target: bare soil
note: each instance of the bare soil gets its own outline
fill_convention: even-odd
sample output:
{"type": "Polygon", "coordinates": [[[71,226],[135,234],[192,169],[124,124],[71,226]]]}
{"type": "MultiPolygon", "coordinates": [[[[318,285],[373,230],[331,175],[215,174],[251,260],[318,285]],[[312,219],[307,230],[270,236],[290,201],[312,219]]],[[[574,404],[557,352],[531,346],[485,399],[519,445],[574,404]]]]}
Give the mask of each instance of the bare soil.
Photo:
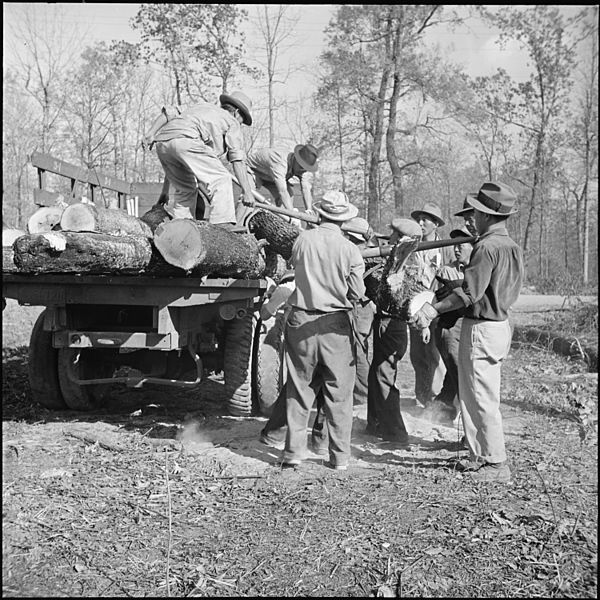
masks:
{"type": "Polygon", "coordinates": [[[412,449],[403,451],[364,434],[366,406],[355,407],[352,468],[342,474],[326,468],[321,457],[311,454],[301,469],[292,472],[280,468],[280,452],[262,445],[257,438],[266,418],[236,418],[225,414],[223,384],[217,376],[204,381],[193,393],[161,388],[116,391],[109,404],[100,412],[49,411],[31,403],[27,377],[27,345],[31,325],[41,309],[18,307],[10,301],[3,316],[3,595],[11,597],[96,596],[271,596],[597,597],[597,374],[588,374],[585,362],[558,356],[536,345],[515,343],[503,371],[502,410],[513,479],[511,484],[477,484],[453,470],[453,461],[467,454],[460,447],[461,427],[434,426],[413,399],[414,376],[407,356],[402,360],[398,380],[412,449]]]}

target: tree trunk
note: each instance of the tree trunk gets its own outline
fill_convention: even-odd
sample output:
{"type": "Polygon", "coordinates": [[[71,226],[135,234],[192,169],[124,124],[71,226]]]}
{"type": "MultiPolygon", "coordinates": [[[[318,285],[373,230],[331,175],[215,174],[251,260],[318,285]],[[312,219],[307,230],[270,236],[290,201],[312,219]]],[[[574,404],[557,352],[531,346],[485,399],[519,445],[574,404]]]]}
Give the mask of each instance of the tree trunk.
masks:
{"type": "Polygon", "coordinates": [[[295,227],[280,217],[267,211],[259,210],[249,219],[248,226],[250,232],[259,240],[265,239],[268,243],[269,251],[279,254],[286,260],[290,259],[293,245],[300,232],[297,227],[295,227]]]}
{"type": "Polygon", "coordinates": [[[210,275],[214,276],[252,279],[261,277],[265,271],[265,260],[257,240],[251,235],[234,233],[222,227],[205,222],[188,219],[174,219],[157,226],[154,235],[154,245],[166,262],[196,276],[210,275]]]}
{"type": "Polygon", "coordinates": [[[160,224],[170,221],[172,219],[170,215],[165,211],[164,205],[156,204],[154,206],[140,217],[140,220],[147,224],[150,228],[153,234],[160,224]]]}
{"type": "Polygon", "coordinates": [[[147,223],[134,216],[127,214],[124,210],[103,208],[87,203],[75,203],[68,206],[62,214],[60,223],[62,230],[76,232],[95,232],[113,235],[128,235],[152,238],[152,230],[147,223]]]}
{"type": "Polygon", "coordinates": [[[56,228],[60,228],[60,222],[65,206],[57,205],[55,206],[44,206],[40,208],[28,219],[27,230],[30,234],[44,233],[42,232],[50,231],[56,228]]]}
{"type": "Polygon", "coordinates": [[[2,272],[17,272],[17,267],[14,262],[14,257],[13,244],[16,239],[22,236],[27,235],[25,231],[18,229],[7,228],[2,230],[2,249],[3,253],[2,258],[2,272]]]}

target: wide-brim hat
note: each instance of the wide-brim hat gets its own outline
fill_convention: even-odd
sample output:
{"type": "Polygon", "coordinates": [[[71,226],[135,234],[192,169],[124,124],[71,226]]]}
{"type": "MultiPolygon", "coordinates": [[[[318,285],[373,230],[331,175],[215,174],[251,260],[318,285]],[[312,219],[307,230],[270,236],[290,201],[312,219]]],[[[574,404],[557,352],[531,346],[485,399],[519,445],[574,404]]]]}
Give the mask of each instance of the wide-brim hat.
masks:
{"type": "Polygon", "coordinates": [[[367,220],[358,216],[351,219],[345,223],[343,229],[347,235],[360,242],[366,242],[371,238],[370,234],[372,230],[367,220]],[[351,231],[346,228],[351,227],[357,231],[351,231]]]}
{"type": "Polygon", "coordinates": [[[505,184],[492,182],[486,182],[481,187],[476,198],[468,196],[467,200],[470,206],[479,211],[497,216],[509,216],[519,211],[515,206],[517,198],[511,187],[505,184]]]}
{"type": "Polygon", "coordinates": [[[420,226],[413,219],[403,218],[398,217],[393,219],[389,226],[392,230],[396,232],[402,236],[417,237],[422,237],[422,232],[420,226]]]}
{"type": "Polygon", "coordinates": [[[317,161],[319,154],[318,148],[311,144],[298,144],[294,149],[294,156],[299,165],[307,171],[313,172],[317,171],[318,167],[317,161]]]}
{"type": "Polygon", "coordinates": [[[476,198],[478,193],[468,193],[463,201],[463,205],[462,209],[453,214],[455,216],[459,216],[463,217],[475,209],[469,204],[468,199],[469,197],[476,198]]]}
{"type": "Polygon", "coordinates": [[[470,238],[473,237],[466,227],[461,228],[453,229],[449,234],[450,238],[457,238],[466,237],[470,238]]]}
{"type": "Polygon", "coordinates": [[[329,191],[324,194],[321,200],[313,203],[312,208],[327,219],[334,221],[347,221],[357,216],[358,212],[358,208],[349,202],[347,195],[343,192],[339,191],[329,191]]]}
{"type": "Polygon", "coordinates": [[[419,215],[424,214],[428,216],[428,217],[432,217],[434,222],[436,222],[438,226],[442,227],[445,223],[442,217],[441,209],[437,204],[431,203],[427,203],[420,209],[416,210],[411,213],[411,217],[416,220],[418,220],[419,215]]]}
{"type": "Polygon", "coordinates": [[[230,104],[239,109],[242,115],[244,124],[250,126],[253,121],[251,113],[252,103],[249,97],[240,91],[235,91],[230,94],[221,94],[219,98],[220,104],[230,104]]]}

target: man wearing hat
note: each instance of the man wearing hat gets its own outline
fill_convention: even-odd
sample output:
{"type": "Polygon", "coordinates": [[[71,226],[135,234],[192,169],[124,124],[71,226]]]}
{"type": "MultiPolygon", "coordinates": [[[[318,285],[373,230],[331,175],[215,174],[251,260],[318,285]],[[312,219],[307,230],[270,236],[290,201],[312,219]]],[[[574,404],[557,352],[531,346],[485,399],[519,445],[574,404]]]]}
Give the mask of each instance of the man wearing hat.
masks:
{"type": "Polygon", "coordinates": [[[220,94],[220,107],[203,101],[173,115],[165,110],[152,127],[151,142],[156,144],[157,155],[165,171],[165,181],[159,202],[165,203],[165,210],[174,218],[196,218],[198,193],[206,199],[207,204],[204,208],[204,218],[214,224],[236,223],[236,210],[231,176],[221,161],[225,156],[230,163],[243,191],[242,201],[244,205],[253,206],[255,201],[247,171],[241,124],[252,125],[251,101],[244,93],[237,91],[230,94],[220,94]],[[169,202],[168,191],[171,184],[175,189],[174,198],[169,202]]]}
{"type": "Polygon", "coordinates": [[[318,168],[318,149],[312,144],[299,144],[289,153],[279,147],[262,148],[254,150],[248,153],[247,164],[254,178],[257,190],[262,187],[267,189],[275,201],[277,206],[283,206],[288,209],[293,210],[293,189],[290,182],[294,177],[298,178],[305,208],[309,209],[312,205],[311,176],[318,168]]]}
{"type": "MultiPolygon", "coordinates": [[[[409,351],[410,360],[415,374],[415,396],[418,403],[425,407],[431,403],[434,395],[440,391],[445,372],[445,368],[435,343],[431,342],[434,336],[435,324],[430,327],[430,342],[426,343],[419,331],[410,328],[409,333],[410,342],[409,351]]],[[[411,217],[419,224],[422,234],[422,241],[432,241],[441,239],[437,230],[445,224],[440,208],[437,204],[429,202],[424,204],[420,209],[412,212],[411,217]]],[[[414,259],[419,268],[419,279],[426,289],[434,289],[437,285],[435,277],[444,262],[442,249],[431,249],[414,253],[414,259]]]]}
{"type": "MultiPolygon", "coordinates": [[[[446,372],[441,390],[433,401],[430,412],[431,417],[434,421],[448,424],[453,423],[457,416],[458,411],[454,402],[458,392],[458,353],[462,319],[465,309],[444,313],[439,317],[435,331],[434,340],[446,368],[446,372]]],[[[459,229],[455,229],[450,232],[450,238],[455,239],[457,243],[454,247],[455,260],[441,267],[436,278],[443,285],[436,290],[435,294],[437,301],[446,298],[456,288],[461,286],[464,278],[464,269],[468,265],[472,251],[472,244],[466,240],[472,237],[471,232],[466,227],[459,229]]]]}
{"type": "Polygon", "coordinates": [[[290,261],[295,273],[296,286],[288,301],[291,307],[285,328],[287,377],[286,388],[287,432],[282,467],[295,467],[303,461],[307,450],[307,428],[310,411],[315,401],[317,390],[322,390],[329,437],[329,465],[336,470],[346,470],[349,462],[353,411],[352,396],[356,374],[350,315],[354,304],[365,296],[364,263],[359,247],[345,237],[341,227],[343,223],[357,216],[358,210],[342,191],[329,191],[312,207],[322,218],[317,227],[302,231],[294,242],[290,261]]]}
{"type": "Polygon", "coordinates": [[[457,216],[463,217],[465,222],[465,226],[470,236],[476,236],[477,234],[474,219],[474,210],[469,203],[468,198],[477,199],[477,193],[470,193],[466,195],[464,200],[462,209],[453,214],[457,216]]]}
{"type": "Polygon", "coordinates": [[[470,473],[476,481],[510,481],[510,476],[505,447],[500,406],[501,365],[510,348],[511,330],[508,319],[508,312],[519,296],[524,272],[522,250],[510,237],[506,228],[506,219],[515,212],[516,194],[507,184],[488,182],[482,185],[476,198],[468,197],[468,203],[474,210],[475,223],[479,237],[475,243],[469,264],[465,269],[462,287],[456,288],[444,299],[423,306],[411,320],[411,326],[424,327],[440,314],[465,307],[459,349],[459,396],[465,436],[470,452],[470,460],[461,462],[457,468],[470,473]]]}

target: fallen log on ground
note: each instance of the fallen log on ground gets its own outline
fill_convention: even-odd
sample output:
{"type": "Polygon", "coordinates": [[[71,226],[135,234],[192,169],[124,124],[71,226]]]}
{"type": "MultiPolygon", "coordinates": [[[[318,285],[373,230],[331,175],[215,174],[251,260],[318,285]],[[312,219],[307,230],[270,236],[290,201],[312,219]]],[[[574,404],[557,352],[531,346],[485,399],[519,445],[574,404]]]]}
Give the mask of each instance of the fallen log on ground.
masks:
{"type": "Polygon", "coordinates": [[[87,203],[74,203],[64,209],[60,222],[61,229],[65,231],[78,232],[95,232],[118,236],[122,235],[129,236],[140,236],[152,239],[152,231],[149,225],[142,220],[120,209],[103,208],[87,203]]]}
{"type": "Polygon", "coordinates": [[[218,225],[214,225],[207,222],[188,219],[174,219],[158,226],[155,231],[153,240],[156,248],[166,262],[196,276],[213,275],[223,277],[245,278],[250,279],[263,277],[265,270],[265,262],[261,246],[253,235],[234,233],[218,225]]]}

